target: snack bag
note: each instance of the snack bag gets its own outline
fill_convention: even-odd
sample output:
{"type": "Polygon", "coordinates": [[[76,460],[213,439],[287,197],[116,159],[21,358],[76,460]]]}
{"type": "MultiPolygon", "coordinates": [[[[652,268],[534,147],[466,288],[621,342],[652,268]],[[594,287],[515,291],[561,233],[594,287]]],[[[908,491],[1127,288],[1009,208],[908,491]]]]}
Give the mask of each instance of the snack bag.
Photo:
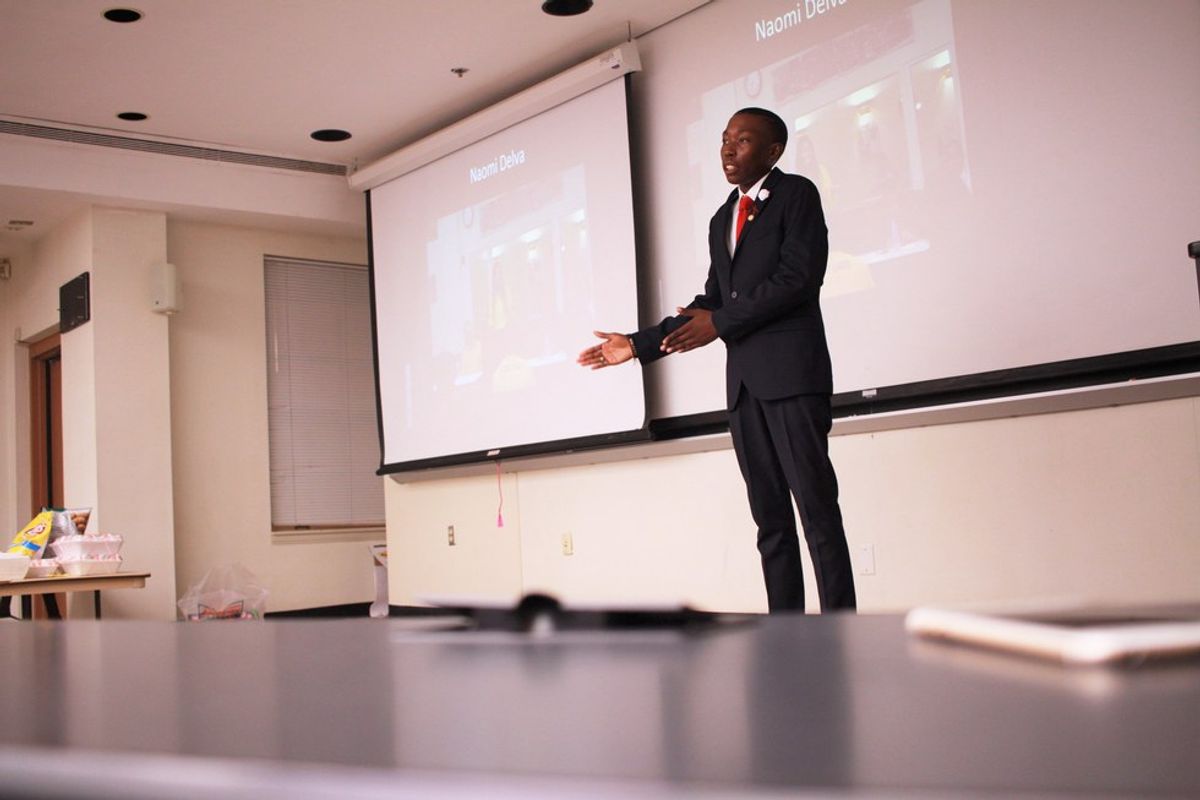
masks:
{"type": "Polygon", "coordinates": [[[84,535],[90,518],[91,508],[74,508],[72,509],[43,509],[43,511],[53,511],[54,515],[49,542],[52,542],[64,536],[84,535]]]}
{"type": "Polygon", "coordinates": [[[40,557],[49,540],[54,520],[54,511],[44,510],[33,518],[14,538],[12,545],[8,549],[9,553],[28,556],[32,559],[36,559],[40,557]]]}

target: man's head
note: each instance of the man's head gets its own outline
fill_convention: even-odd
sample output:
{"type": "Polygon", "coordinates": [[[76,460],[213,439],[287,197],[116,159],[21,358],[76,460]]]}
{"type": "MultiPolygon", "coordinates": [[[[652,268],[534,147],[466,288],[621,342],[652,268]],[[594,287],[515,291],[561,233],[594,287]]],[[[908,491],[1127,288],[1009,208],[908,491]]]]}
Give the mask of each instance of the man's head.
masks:
{"type": "Polygon", "coordinates": [[[772,168],[784,151],[788,136],[787,126],[779,116],[767,110],[753,107],[740,110],[732,116],[722,136],[721,153],[722,166],[728,182],[740,185],[743,191],[748,189],[772,168]]]}

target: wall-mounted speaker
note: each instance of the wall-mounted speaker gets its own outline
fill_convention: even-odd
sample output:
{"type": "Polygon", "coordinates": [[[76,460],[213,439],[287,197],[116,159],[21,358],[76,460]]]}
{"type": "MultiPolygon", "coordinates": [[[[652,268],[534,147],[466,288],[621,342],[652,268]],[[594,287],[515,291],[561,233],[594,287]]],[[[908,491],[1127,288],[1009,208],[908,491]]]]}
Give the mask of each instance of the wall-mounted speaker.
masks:
{"type": "Polygon", "coordinates": [[[59,329],[60,333],[69,331],[89,321],[90,317],[90,273],[85,272],[61,286],[59,292],[59,329]]]}
{"type": "Polygon", "coordinates": [[[180,289],[176,267],[170,263],[163,262],[153,266],[152,291],[152,310],[158,313],[170,315],[180,310],[181,304],[180,289]]]}

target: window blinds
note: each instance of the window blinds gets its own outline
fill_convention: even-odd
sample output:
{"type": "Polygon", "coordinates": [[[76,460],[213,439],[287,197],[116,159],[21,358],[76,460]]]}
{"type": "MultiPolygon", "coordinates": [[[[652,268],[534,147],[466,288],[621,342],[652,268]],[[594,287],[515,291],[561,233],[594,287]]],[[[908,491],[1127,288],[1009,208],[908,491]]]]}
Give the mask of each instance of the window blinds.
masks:
{"type": "Polygon", "coordinates": [[[381,525],[384,517],[382,480],[375,474],[380,461],[376,416],[368,270],[362,266],[269,257],[264,258],[272,521],[274,528],[318,528],[381,525]]]}

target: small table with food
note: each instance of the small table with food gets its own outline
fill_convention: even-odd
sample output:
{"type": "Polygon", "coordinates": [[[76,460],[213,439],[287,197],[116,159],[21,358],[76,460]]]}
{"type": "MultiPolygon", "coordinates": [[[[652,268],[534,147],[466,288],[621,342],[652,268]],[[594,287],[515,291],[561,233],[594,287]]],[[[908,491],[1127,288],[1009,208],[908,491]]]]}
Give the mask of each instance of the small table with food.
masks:
{"type": "Polygon", "coordinates": [[[121,572],[123,536],[109,533],[85,534],[91,509],[44,509],[19,532],[6,552],[0,554],[0,616],[9,616],[11,597],[22,596],[22,617],[32,619],[32,596],[43,595],[47,614],[51,619],[62,619],[55,593],[65,592],[94,591],[96,618],[101,617],[100,592],[101,588],[142,588],[149,573],[121,572]],[[46,550],[53,551],[53,558],[42,558],[46,550]]]}

